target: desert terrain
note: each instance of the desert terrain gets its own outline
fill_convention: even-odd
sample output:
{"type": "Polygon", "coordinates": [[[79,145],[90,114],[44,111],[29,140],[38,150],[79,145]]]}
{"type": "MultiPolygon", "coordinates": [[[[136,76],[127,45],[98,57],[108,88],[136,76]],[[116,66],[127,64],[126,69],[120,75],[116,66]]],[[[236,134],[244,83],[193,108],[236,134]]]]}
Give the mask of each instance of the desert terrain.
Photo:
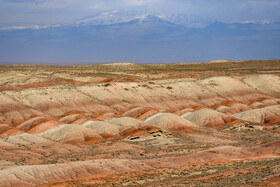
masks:
{"type": "Polygon", "coordinates": [[[280,186],[280,60],[263,60],[261,61],[216,61],[194,64],[156,64],[142,65],[130,63],[119,63],[95,65],[67,66],[33,65],[0,65],[0,186],[10,187],[41,186],[47,187],[70,186],[280,186]]]}

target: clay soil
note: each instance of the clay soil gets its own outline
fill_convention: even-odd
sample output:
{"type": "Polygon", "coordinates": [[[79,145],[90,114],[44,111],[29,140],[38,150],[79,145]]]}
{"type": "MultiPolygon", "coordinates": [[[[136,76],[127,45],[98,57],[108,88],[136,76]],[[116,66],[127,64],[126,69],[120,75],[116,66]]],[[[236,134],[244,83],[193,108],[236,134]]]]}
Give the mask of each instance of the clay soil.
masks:
{"type": "Polygon", "coordinates": [[[0,67],[0,186],[135,186],[280,186],[280,60],[265,60],[261,61],[248,61],[189,64],[166,64],[142,65],[127,63],[75,66],[19,65],[4,65],[0,67]]]}

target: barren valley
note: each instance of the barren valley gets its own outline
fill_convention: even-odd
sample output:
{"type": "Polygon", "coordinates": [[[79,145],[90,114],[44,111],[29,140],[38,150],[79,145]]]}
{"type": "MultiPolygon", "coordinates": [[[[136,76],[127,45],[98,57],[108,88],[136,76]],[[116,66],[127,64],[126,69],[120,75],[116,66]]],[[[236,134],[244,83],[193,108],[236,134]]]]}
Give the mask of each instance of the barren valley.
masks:
{"type": "Polygon", "coordinates": [[[118,63],[97,65],[71,66],[28,65],[0,65],[0,186],[49,186],[195,186],[280,186],[280,60],[264,60],[262,61],[218,61],[195,64],[159,64],[141,65],[130,63],[118,63]]]}

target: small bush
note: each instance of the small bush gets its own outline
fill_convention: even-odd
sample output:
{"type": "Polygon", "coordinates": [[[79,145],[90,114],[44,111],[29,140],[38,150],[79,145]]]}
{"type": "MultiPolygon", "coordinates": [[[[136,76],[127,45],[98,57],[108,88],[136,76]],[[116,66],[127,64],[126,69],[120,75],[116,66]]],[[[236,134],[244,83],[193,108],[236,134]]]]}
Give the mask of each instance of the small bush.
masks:
{"type": "Polygon", "coordinates": [[[111,84],[109,83],[107,83],[102,86],[106,87],[111,86],[111,84]]]}
{"type": "Polygon", "coordinates": [[[217,151],[210,151],[208,152],[217,154],[219,152],[217,151]]]}
{"type": "Polygon", "coordinates": [[[212,88],[214,86],[218,86],[218,83],[214,82],[216,81],[211,80],[210,82],[209,80],[209,84],[212,88]]]}

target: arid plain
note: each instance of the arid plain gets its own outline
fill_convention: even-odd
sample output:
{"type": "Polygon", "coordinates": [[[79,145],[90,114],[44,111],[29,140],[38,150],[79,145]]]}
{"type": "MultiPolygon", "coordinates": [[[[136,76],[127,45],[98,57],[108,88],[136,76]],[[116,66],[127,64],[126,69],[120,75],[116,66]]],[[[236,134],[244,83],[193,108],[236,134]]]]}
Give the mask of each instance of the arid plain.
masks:
{"type": "Polygon", "coordinates": [[[0,186],[202,186],[280,186],[280,60],[264,60],[262,61],[219,61],[196,64],[141,65],[129,63],[119,63],[99,65],[72,66],[24,65],[4,65],[0,67],[0,186]]]}

